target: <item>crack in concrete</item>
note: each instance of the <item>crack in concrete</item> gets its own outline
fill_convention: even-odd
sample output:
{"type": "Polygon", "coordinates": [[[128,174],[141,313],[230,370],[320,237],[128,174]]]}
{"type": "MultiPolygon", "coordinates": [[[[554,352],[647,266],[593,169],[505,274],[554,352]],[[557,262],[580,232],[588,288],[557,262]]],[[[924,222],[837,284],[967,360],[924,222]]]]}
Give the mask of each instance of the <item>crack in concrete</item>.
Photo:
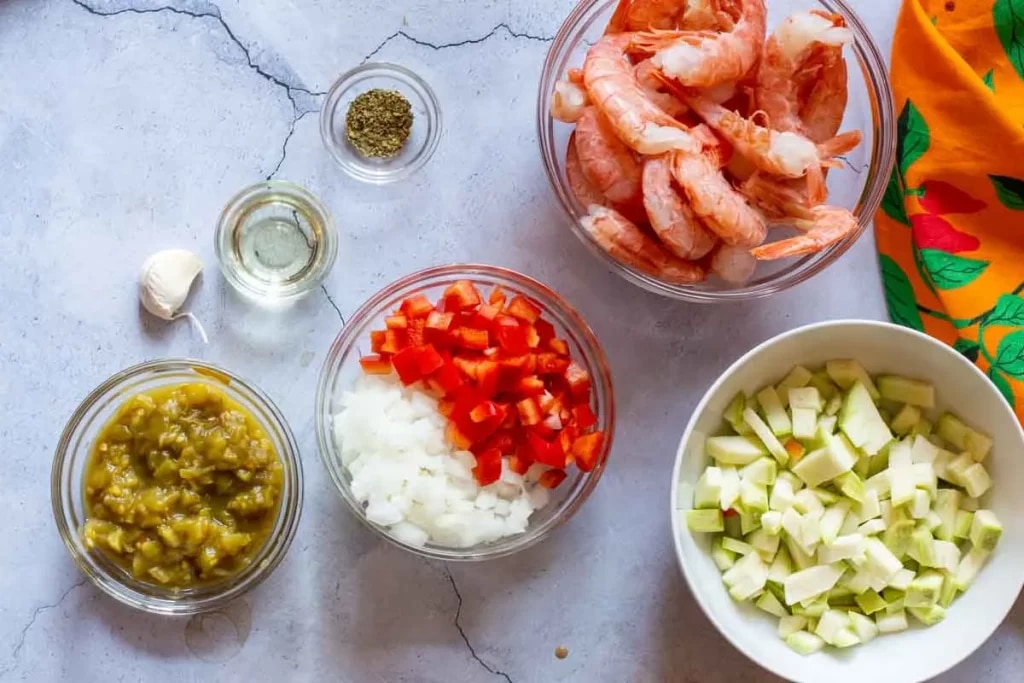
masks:
{"type": "Polygon", "coordinates": [[[375,56],[386,46],[394,40],[401,37],[416,45],[422,46],[437,51],[447,49],[479,44],[485,42],[502,31],[514,39],[523,39],[546,43],[552,41],[554,37],[532,35],[528,33],[514,31],[506,22],[501,22],[483,36],[454,42],[437,44],[414,37],[401,28],[385,38],[361,60],[360,64],[365,63],[375,56]]]}
{"type": "Polygon", "coordinates": [[[454,624],[472,657],[480,666],[493,675],[503,677],[508,683],[512,683],[511,677],[506,673],[500,670],[493,668],[485,662],[479,657],[467,636],[460,622],[463,600],[461,593],[448,567],[444,566],[445,575],[446,575],[457,598],[457,608],[454,621],[454,624]]]}
{"type": "Polygon", "coordinates": [[[104,10],[93,7],[81,0],[71,0],[72,3],[91,14],[100,17],[110,17],[126,14],[144,14],[171,13],[198,19],[211,19],[218,23],[231,41],[241,50],[247,62],[248,67],[272,84],[284,89],[287,96],[295,112],[299,108],[294,96],[294,91],[314,97],[324,96],[325,92],[312,91],[303,86],[289,83],[268,72],[253,59],[249,49],[241,40],[221,15],[219,9],[215,12],[197,12],[170,6],[164,6],[149,8],[142,8],[126,7],[114,10],[104,10]]]}
{"type": "Polygon", "coordinates": [[[11,660],[9,666],[0,671],[0,677],[2,677],[17,667],[17,659],[24,646],[27,634],[42,613],[57,608],[76,589],[84,585],[87,579],[82,578],[64,591],[58,599],[54,603],[41,605],[34,610],[28,621],[21,630],[18,640],[10,656],[11,660]]]}
{"type": "Polygon", "coordinates": [[[295,132],[296,126],[299,121],[308,115],[317,111],[315,110],[307,110],[293,117],[290,123],[288,132],[282,144],[281,156],[278,161],[273,170],[266,176],[266,180],[271,180],[280,170],[286,159],[288,149],[288,145],[295,132]]]}
{"type": "Polygon", "coordinates": [[[338,306],[328,291],[325,285],[321,285],[321,289],[331,306],[335,311],[337,315],[341,321],[343,326],[346,324],[345,319],[338,306]]]}

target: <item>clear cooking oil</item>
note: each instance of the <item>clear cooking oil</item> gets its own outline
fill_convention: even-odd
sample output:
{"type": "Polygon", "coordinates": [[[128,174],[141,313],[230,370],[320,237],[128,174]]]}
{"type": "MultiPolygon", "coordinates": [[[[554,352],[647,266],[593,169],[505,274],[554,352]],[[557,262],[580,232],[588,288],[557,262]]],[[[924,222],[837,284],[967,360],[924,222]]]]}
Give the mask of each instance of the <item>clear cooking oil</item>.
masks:
{"type": "Polygon", "coordinates": [[[246,189],[234,198],[225,209],[218,227],[218,253],[226,279],[241,292],[260,299],[279,300],[297,297],[319,284],[332,266],[336,255],[337,239],[332,221],[320,202],[303,188],[278,181],[269,181],[246,189]]]}

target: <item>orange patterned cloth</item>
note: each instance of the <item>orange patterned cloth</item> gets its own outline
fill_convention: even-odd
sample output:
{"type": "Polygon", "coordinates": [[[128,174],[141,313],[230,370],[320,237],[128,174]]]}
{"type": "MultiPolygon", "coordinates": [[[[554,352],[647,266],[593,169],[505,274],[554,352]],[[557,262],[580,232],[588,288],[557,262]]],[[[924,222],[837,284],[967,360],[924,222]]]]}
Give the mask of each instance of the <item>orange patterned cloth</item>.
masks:
{"type": "Polygon", "coordinates": [[[875,224],[888,309],[894,322],[925,332],[954,346],[988,375],[1024,422],[1024,0],[904,0],[897,24],[893,48],[891,77],[899,113],[897,163],[875,224]]]}

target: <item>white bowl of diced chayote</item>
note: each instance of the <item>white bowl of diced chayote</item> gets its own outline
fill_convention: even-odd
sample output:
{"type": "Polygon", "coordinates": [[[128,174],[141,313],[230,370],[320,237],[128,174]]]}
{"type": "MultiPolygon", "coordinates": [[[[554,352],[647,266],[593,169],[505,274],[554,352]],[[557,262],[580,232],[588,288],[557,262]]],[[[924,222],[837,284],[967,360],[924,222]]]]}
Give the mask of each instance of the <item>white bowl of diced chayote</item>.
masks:
{"type": "Polygon", "coordinates": [[[812,683],[915,682],[934,677],[964,660],[996,630],[1016,601],[1024,582],[1024,433],[1008,404],[987,377],[957,351],[923,334],[889,324],[866,321],[836,321],[799,328],[763,343],[731,366],[700,402],[682,439],[675,466],[672,491],[672,527],[677,554],[691,590],[710,619],[735,646],[760,665],[789,680],[812,683]]]}

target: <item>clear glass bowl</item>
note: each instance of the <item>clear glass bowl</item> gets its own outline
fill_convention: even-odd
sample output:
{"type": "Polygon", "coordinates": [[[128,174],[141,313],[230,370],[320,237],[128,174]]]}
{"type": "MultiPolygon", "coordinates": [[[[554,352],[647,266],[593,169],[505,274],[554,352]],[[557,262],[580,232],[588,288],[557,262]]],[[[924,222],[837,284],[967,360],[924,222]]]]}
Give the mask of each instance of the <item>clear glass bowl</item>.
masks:
{"type": "Polygon", "coordinates": [[[302,296],[320,284],[333,267],[337,255],[338,235],[330,214],[318,199],[304,188],[289,182],[272,180],[258,183],[241,190],[226,205],[219,218],[215,235],[215,249],[224,278],[240,293],[259,300],[287,301],[302,296]]]}
{"type": "Polygon", "coordinates": [[[348,321],[330,348],[319,378],[316,402],[316,428],[321,458],[339,492],[355,516],[376,533],[398,546],[422,556],[444,560],[478,561],[507,556],[536,544],[571,517],[593,492],[605,469],[614,434],[615,415],[611,375],[605,355],[593,332],[573,308],[545,285],[514,271],[487,265],[468,264],[435,267],[409,275],[387,286],[364,303],[348,321]],[[509,295],[522,294],[539,304],[559,336],[569,341],[572,356],[591,374],[598,427],[606,434],[597,464],[589,474],[571,468],[564,482],[553,491],[547,506],[533,513],[526,533],[468,548],[455,548],[428,543],[424,548],[406,544],[390,536],[386,529],[367,520],[363,506],[350,491],[351,477],[341,460],[340,451],[335,443],[332,426],[337,401],[362,371],[358,361],[361,354],[369,351],[369,331],[384,328],[384,318],[408,296],[421,292],[436,302],[445,288],[458,280],[470,280],[484,292],[499,284],[509,295]]]}
{"type": "Polygon", "coordinates": [[[384,63],[367,63],[345,73],[331,86],[321,110],[320,127],[322,140],[333,157],[349,175],[361,181],[376,184],[385,184],[407,178],[424,166],[432,156],[438,145],[442,128],[441,109],[435,94],[427,82],[410,70],[400,65],[384,63]],[[364,157],[349,142],[346,135],[346,116],[350,105],[357,96],[373,89],[396,90],[410,102],[414,118],[410,135],[403,149],[395,157],[377,159],[364,157]]]}
{"type": "Polygon", "coordinates": [[[252,589],[269,576],[285,556],[298,527],[303,497],[303,473],[297,444],[284,416],[263,392],[226,370],[197,360],[166,359],[136,365],[114,375],[89,394],[68,421],[57,446],[51,476],[52,505],[58,530],[75,563],[99,589],[126,605],[157,614],[186,615],[217,609],[252,589]],[[136,393],[182,382],[199,383],[215,386],[252,413],[262,425],[276,448],[284,468],[284,486],[276,521],[263,546],[241,572],[222,581],[188,589],[170,589],[139,581],[100,551],[87,550],[79,533],[87,517],[84,498],[83,476],[95,438],[122,403],[136,393]]]}
{"type": "Polygon", "coordinates": [[[551,185],[576,235],[592,253],[627,280],[649,291],[676,299],[707,303],[763,298],[792,287],[819,273],[845,253],[867,229],[880,205],[894,162],[896,147],[896,120],[892,93],[882,55],[863,23],[843,0],[769,0],[769,31],[788,16],[798,11],[822,9],[844,15],[855,36],[855,42],[847,51],[849,70],[849,102],[842,130],[859,129],[865,134],[861,145],[845,157],[844,166],[828,173],[829,204],[850,208],[859,220],[859,229],[844,240],[816,254],[800,258],[761,263],[753,279],[745,285],[737,286],[713,279],[697,285],[670,284],[627,266],[605,252],[581,226],[580,220],[586,213],[571,191],[565,177],[565,154],[572,127],[554,120],[549,113],[555,84],[569,68],[581,67],[588,48],[602,36],[618,0],[582,0],[568,16],[558,32],[548,53],[539,86],[537,113],[538,136],[545,169],[551,185]]]}

